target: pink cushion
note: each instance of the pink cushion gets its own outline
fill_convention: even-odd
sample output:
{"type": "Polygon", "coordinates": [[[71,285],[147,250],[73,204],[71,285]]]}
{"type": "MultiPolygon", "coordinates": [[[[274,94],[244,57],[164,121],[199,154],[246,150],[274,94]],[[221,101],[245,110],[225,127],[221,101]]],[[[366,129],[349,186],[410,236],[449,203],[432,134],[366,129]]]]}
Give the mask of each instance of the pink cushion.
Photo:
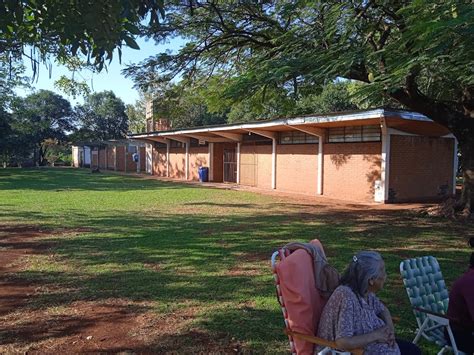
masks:
{"type": "MultiPolygon", "coordinates": [[[[297,332],[315,336],[319,322],[320,317],[326,301],[316,290],[313,272],[313,261],[311,256],[304,250],[297,250],[277,264],[276,269],[280,282],[280,291],[283,297],[287,313],[287,319],[291,330],[297,332]]],[[[294,339],[294,344],[298,354],[313,354],[314,345],[304,340],[294,339]]],[[[324,251],[319,240],[315,239],[311,243],[320,247],[324,251]]]]}

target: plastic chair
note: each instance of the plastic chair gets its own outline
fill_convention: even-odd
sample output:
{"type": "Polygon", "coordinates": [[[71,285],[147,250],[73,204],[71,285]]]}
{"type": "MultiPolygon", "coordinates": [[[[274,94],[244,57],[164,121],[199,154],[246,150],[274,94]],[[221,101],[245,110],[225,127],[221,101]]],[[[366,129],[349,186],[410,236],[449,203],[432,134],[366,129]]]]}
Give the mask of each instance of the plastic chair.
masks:
{"type": "MultiPolygon", "coordinates": [[[[312,355],[315,344],[324,348],[317,354],[351,354],[347,352],[336,350],[336,343],[315,336],[321,314],[326,302],[315,287],[313,264],[312,258],[307,251],[301,249],[291,252],[287,249],[283,248],[272,254],[271,263],[275,281],[278,302],[280,303],[284,319],[285,327],[285,332],[289,339],[292,354],[303,355],[312,355]]],[[[363,355],[363,350],[361,349],[352,350],[352,354],[363,355]]],[[[324,252],[321,244],[317,239],[310,242],[318,246],[324,252]]]]}
{"type": "Polygon", "coordinates": [[[437,354],[442,354],[447,350],[452,350],[456,355],[465,354],[458,350],[454,338],[446,313],[449,301],[449,295],[440,268],[439,264],[435,257],[431,256],[424,256],[405,260],[400,263],[400,271],[418,326],[418,330],[413,342],[416,344],[422,336],[429,341],[433,342],[442,348],[437,354]],[[445,328],[450,338],[451,344],[450,346],[444,335],[445,328]]]}

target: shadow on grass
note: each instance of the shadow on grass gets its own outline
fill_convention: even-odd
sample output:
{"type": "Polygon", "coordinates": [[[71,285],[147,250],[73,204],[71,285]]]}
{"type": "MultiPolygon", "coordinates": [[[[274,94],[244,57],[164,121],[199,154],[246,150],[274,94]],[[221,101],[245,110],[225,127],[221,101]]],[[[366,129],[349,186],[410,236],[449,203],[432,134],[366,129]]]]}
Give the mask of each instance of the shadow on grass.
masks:
{"type": "MultiPolygon", "coordinates": [[[[127,176],[116,174],[108,174],[106,170],[99,174],[92,174],[88,169],[58,168],[42,168],[36,169],[0,169],[0,190],[17,190],[54,191],[58,192],[72,190],[103,191],[122,191],[150,189],[179,189],[184,187],[174,182],[167,182],[163,181],[142,179],[141,177],[127,176]]],[[[195,188],[191,185],[186,185],[187,188],[195,188]]]]}
{"type": "MultiPolygon", "coordinates": [[[[203,198],[195,203],[183,203],[183,207],[197,207],[193,214],[163,209],[152,213],[143,208],[138,212],[115,209],[98,210],[93,213],[79,208],[63,211],[62,216],[70,228],[86,228],[91,230],[61,237],[54,233],[56,214],[46,211],[19,211],[3,206],[0,212],[3,219],[21,222],[42,221],[47,225],[51,222],[52,259],[44,260],[15,274],[16,278],[34,283],[50,291],[36,294],[28,306],[35,310],[68,305],[75,301],[120,298],[138,302],[145,301],[156,302],[164,314],[177,305],[189,303],[203,305],[203,313],[196,316],[196,325],[212,334],[223,332],[228,336],[254,344],[260,349],[271,347],[272,343],[285,341],[279,307],[275,299],[269,259],[273,251],[291,241],[306,241],[316,238],[321,239],[331,263],[341,272],[356,251],[367,249],[380,251],[386,260],[388,276],[387,286],[380,296],[396,314],[404,316],[398,329],[414,329],[415,325],[398,274],[398,264],[405,258],[431,254],[438,258],[448,283],[461,273],[469,255],[464,242],[465,236],[474,233],[474,227],[438,219],[422,218],[410,212],[372,210],[367,208],[349,209],[328,209],[321,205],[272,203],[208,202],[203,198]],[[250,268],[253,272],[234,274],[228,271],[244,267],[250,268]],[[254,306],[252,301],[265,299],[266,307],[254,306]],[[202,206],[216,209],[220,213],[206,214],[202,206]],[[240,209],[238,213],[228,213],[227,208],[240,209]]],[[[128,179],[121,176],[94,176],[90,182],[86,172],[78,181],[67,182],[79,189],[91,190],[90,183],[95,182],[94,188],[115,190],[144,188],[183,188],[176,184],[141,180],[132,184],[125,183],[128,179]]],[[[49,178],[53,190],[61,186],[61,177],[72,180],[68,170],[55,171],[49,178]]],[[[48,189],[48,182],[29,185],[34,177],[32,173],[24,189],[48,189]]],[[[15,181],[11,188],[19,188],[20,181],[15,181]]],[[[147,312],[147,307],[136,312],[147,312]]],[[[76,324],[78,332],[82,324],[76,324]]]]}

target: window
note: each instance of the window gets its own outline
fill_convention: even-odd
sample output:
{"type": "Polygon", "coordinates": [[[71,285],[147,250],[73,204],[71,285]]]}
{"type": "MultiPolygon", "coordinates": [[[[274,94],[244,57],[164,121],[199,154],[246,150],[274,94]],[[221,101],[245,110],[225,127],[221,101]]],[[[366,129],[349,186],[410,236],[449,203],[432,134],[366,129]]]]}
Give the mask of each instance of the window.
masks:
{"type": "Polygon", "coordinates": [[[381,141],[381,131],[379,125],[369,125],[367,126],[350,126],[334,128],[328,128],[328,143],[351,142],[362,142],[381,141]]]}
{"type": "Polygon", "coordinates": [[[131,145],[129,145],[127,149],[128,153],[136,153],[137,151],[137,146],[131,145]]]}
{"type": "Polygon", "coordinates": [[[184,147],[184,143],[177,141],[171,139],[170,142],[170,148],[180,148],[184,147]]]}
{"type": "Polygon", "coordinates": [[[288,131],[284,132],[280,132],[279,139],[279,144],[303,144],[318,143],[318,137],[316,136],[310,135],[300,131],[288,131]]]}

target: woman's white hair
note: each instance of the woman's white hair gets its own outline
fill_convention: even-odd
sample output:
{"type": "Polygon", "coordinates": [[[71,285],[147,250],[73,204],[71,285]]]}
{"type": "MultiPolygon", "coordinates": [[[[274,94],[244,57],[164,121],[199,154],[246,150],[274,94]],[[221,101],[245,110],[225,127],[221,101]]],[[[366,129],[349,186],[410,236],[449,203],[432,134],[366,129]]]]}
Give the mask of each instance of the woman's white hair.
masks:
{"type": "Polygon", "coordinates": [[[380,262],[384,260],[379,253],[372,251],[361,251],[355,255],[341,277],[341,284],[350,287],[353,291],[353,292],[362,297],[367,293],[370,279],[380,277],[380,262]]]}

